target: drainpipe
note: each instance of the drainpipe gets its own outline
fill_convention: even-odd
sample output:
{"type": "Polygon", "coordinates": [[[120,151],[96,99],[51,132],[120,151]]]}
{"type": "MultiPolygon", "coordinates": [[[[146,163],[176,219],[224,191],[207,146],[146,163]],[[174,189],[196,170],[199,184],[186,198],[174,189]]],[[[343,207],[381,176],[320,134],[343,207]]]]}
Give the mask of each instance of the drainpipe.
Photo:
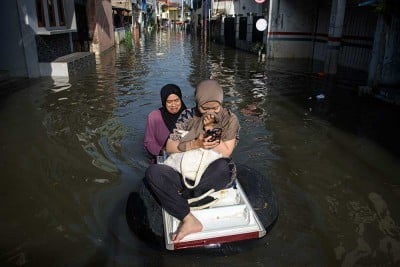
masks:
{"type": "Polygon", "coordinates": [[[319,15],[320,10],[319,9],[319,1],[315,1],[318,3],[314,4],[314,0],[313,2],[314,7],[315,5],[315,9],[316,11],[314,16],[315,20],[313,36],[312,47],[311,61],[313,62],[314,60],[315,47],[316,39],[316,35],[318,31],[319,15]]]}
{"type": "MultiPolygon", "coordinates": [[[[398,88],[400,81],[400,48],[400,18],[392,14],[390,24],[386,25],[387,33],[385,37],[385,46],[384,53],[383,62],[382,66],[381,83],[386,86],[390,86],[398,88]]],[[[398,100],[400,102],[400,96],[398,100]]]]}
{"type": "Polygon", "coordinates": [[[346,4],[346,0],[332,0],[332,4],[330,20],[328,36],[328,40],[327,51],[325,61],[325,73],[330,74],[336,74],[337,72],[338,59],[341,45],[341,41],[345,12],[346,4]]]}
{"type": "Polygon", "coordinates": [[[267,36],[266,49],[267,57],[270,58],[274,58],[275,54],[273,42],[273,33],[280,30],[278,30],[279,25],[279,21],[280,13],[279,15],[280,9],[280,0],[271,0],[270,3],[269,10],[268,25],[267,36]]]}
{"type": "Polygon", "coordinates": [[[380,75],[382,71],[382,64],[384,55],[385,47],[385,33],[384,22],[382,16],[379,16],[377,22],[376,28],[374,36],[374,40],[370,64],[369,63],[368,80],[368,85],[372,87],[376,87],[380,82],[380,75]]]}

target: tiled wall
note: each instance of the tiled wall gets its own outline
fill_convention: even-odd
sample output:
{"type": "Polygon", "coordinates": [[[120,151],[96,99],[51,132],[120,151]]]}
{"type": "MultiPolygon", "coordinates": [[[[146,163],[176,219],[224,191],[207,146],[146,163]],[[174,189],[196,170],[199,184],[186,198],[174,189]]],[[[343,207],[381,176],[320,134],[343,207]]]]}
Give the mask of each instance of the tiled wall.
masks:
{"type": "Polygon", "coordinates": [[[90,65],[91,66],[95,66],[95,53],[83,52],[81,53],[74,53],[80,55],[80,57],[72,61],[69,61],[68,63],[68,67],[69,75],[76,74],[83,70],[88,69],[90,65]]]}
{"type": "Polygon", "coordinates": [[[66,34],[46,35],[37,35],[36,40],[38,52],[38,62],[50,62],[61,56],[67,55],[67,54],[71,53],[69,34],[67,32],[66,34]]]}

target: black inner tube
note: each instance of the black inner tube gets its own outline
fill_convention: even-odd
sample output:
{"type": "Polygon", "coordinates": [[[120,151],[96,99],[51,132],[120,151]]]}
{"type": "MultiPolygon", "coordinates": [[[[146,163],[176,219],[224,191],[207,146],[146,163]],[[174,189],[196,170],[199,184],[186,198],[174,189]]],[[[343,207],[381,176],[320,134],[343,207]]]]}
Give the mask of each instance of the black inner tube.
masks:
{"type": "MultiPolygon", "coordinates": [[[[129,195],[126,208],[126,217],[128,225],[132,233],[147,244],[152,248],[158,250],[166,250],[164,241],[163,224],[161,206],[157,203],[155,199],[143,182],[141,182],[136,192],[133,192],[129,195]]],[[[269,180],[259,172],[243,164],[237,164],[237,177],[243,189],[246,193],[248,199],[264,226],[268,234],[270,232],[278,217],[278,203],[276,195],[269,180]]],[[[210,249],[205,247],[205,249],[214,253],[223,252],[223,254],[232,254],[242,251],[244,247],[248,247],[250,240],[221,244],[210,249]]],[[[189,249],[184,251],[193,251],[204,250],[204,248],[195,249],[189,249]]]]}

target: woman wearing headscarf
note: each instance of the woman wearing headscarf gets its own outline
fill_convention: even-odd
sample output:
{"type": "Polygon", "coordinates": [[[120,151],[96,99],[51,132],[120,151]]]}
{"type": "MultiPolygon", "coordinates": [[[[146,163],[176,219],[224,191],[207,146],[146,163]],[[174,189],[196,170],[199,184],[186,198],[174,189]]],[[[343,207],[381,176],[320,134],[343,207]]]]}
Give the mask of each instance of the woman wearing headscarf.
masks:
{"type": "Polygon", "coordinates": [[[187,108],[182,100],[182,94],[180,88],[174,84],[168,84],[163,86],[160,92],[162,107],[149,113],[146,125],[144,139],[144,147],[148,153],[152,156],[152,159],[155,163],[155,158],[159,155],[163,149],[170,134],[174,128],[177,120],[182,111],[187,108]]]}
{"type": "Polygon", "coordinates": [[[221,154],[222,158],[216,160],[208,166],[201,177],[200,183],[193,189],[186,188],[182,180],[181,174],[172,168],[166,165],[152,165],[146,170],[145,180],[148,185],[162,206],[167,212],[181,221],[180,225],[173,238],[174,242],[178,242],[187,235],[191,233],[200,232],[203,227],[201,223],[190,211],[188,199],[200,196],[212,189],[216,191],[232,186],[234,179],[236,178],[234,165],[230,158],[233,151],[237,143],[240,126],[236,115],[231,112],[222,106],[223,98],[223,90],[219,84],[213,80],[206,80],[199,83],[196,87],[195,97],[196,99],[196,107],[193,116],[177,123],[174,131],[170,136],[167,142],[166,147],[168,153],[176,153],[199,148],[207,149],[211,149],[221,154]],[[222,134],[220,139],[211,141],[212,136],[207,136],[206,132],[217,127],[222,129],[222,134]]]}

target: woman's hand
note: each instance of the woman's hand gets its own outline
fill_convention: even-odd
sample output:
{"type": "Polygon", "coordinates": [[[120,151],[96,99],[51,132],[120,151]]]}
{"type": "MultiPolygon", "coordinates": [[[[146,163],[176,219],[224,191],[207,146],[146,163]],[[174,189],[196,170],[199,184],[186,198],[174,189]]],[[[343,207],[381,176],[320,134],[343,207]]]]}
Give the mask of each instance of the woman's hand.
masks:
{"type": "Polygon", "coordinates": [[[200,136],[198,139],[190,141],[192,142],[192,147],[191,149],[201,148],[208,149],[212,149],[219,153],[221,153],[223,157],[230,157],[236,145],[236,141],[235,139],[223,141],[219,140],[211,141],[212,142],[208,141],[213,137],[211,136],[207,136],[209,137],[204,138],[204,136],[200,136]]]}
{"type": "Polygon", "coordinates": [[[199,138],[192,141],[193,148],[214,149],[213,148],[217,147],[220,143],[220,140],[211,141],[209,140],[213,137],[211,136],[205,137],[201,135],[200,134],[199,138]]]}
{"type": "Polygon", "coordinates": [[[204,129],[206,131],[214,128],[215,118],[216,117],[212,114],[208,114],[206,115],[205,115],[203,119],[204,129]]]}

